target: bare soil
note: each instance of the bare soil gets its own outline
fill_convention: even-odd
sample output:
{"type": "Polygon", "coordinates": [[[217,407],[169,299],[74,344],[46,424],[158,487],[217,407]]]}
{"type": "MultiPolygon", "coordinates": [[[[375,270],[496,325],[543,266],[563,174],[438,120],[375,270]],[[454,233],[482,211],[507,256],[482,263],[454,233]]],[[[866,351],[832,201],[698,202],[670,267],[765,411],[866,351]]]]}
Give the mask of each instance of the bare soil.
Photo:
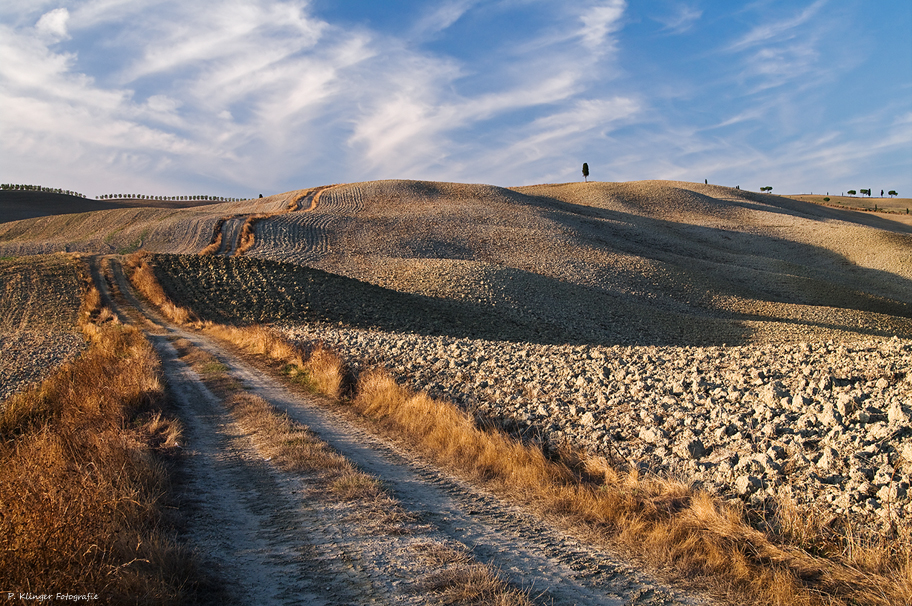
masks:
{"type": "Polygon", "coordinates": [[[0,401],[30,383],[40,381],[56,366],[72,358],[83,349],[85,341],[77,326],[77,317],[80,305],[83,281],[74,259],[61,255],[25,257],[0,260],[0,401]]]}

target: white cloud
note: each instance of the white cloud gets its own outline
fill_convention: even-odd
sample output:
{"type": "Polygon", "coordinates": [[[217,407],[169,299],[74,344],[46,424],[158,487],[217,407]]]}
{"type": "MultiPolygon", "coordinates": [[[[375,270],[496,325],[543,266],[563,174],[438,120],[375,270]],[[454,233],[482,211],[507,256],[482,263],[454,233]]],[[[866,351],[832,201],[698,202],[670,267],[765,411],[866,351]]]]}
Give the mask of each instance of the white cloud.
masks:
{"type": "Polygon", "coordinates": [[[478,0],[449,0],[441,3],[434,3],[433,8],[420,17],[412,28],[413,36],[425,37],[438,33],[447,29],[455,23],[474,6],[478,4],[478,0]]]}
{"type": "Polygon", "coordinates": [[[683,33],[691,29],[702,16],[704,11],[695,8],[687,4],[679,4],[671,14],[654,17],[652,18],[664,25],[664,29],[676,34],[683,33]]]}
{"type": "Polygon", "coordinates": [[[608,0],[590,7],[583,7],[580,19],[583,23],[583,27],[579,30],[578,34],[582,39],[584,45],[591,50],[599,50],[603,51],[613,50],[614,46],[613,42],[608,36],[618,30],[626,7],[626,0],[608,0]]]}
{"type": "Polygon", "coordinates": [[[55,38],[62,39],[68,37],[67,26],[67,22],[69,19],[69,12],[65,7],[55,9],[41,16],[36,25],[36,29],[40,32],[55,38]]]}
{"type": "Polygon", "coordinates": [[[736,51],[745,49],[763,43],[791,39],[796,36],[795,29],[805,25],[816,16],[829,0],[817,0],[812,4],[796,15],[791,17],[761,24],[754,28],[735,42],[729,46],[729,50],[736,51]]]}

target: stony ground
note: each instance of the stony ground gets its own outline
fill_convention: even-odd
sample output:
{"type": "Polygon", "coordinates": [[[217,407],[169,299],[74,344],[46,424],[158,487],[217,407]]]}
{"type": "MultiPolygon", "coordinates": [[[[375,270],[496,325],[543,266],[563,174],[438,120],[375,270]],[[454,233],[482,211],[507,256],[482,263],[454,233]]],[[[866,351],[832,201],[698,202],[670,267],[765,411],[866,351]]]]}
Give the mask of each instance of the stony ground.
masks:
{"type": "Polygon", "coordinates": [[[43,379],[51,369],[75,356],[84,346],[84,340],[76,325],[83,283],[74,259],[61,255],[0,259],[0,401],[31,383],[43,379]]]}
{"type": "Polygon", "coordinates": [[[912,340],[896,338],[852,341],[718,347],[562,346],[449,338],[312,324],[284,328],[286,334],[304,343],[322,342],[344,355],[354,369],[380,363],[413,388],[456,401],[481,417],[501,419],[511,428],[551,444],[570,443],[629,466],[698,483],[718,492],[759,504],[779,498],[820,511],[860,519],[881,529],[912,517],[910,478],[912,471],[912,340]]]}
{"type": "MultiPolygon", "coordinates": [[[[260,221],[250,256],[287,263],[231,258],[161,257],[160,279],[174,296],[212,319],[284,323],[295,337],[329,342],[355,364],[371,359],[389,366],[402,380],[451,398],[486,416],[507,419],[518,429],[551,442],[570,441],[630,465],[682,477],[755,502],[777,496],[880,524],[908,517],[911,449],[909,424],[912,317],[912,226],[885,216],[824,208],[800,201],[709,185],[669,182],[565,184],[506,189],[480,185],[389,181],[336,186],[325,190],[315,208],[260,221]]],[[[157,250],[176,252],[205,245],[217,215],[180,222],[178,216],[148,216],[133,213],[102,229],[103,215],[94,212],[88,223],[62,219],[10,224],[0,233],[0,243],[15,249],[48,237],[58,247],[129,245],[145,233],[157,250]],[[96,244],[67,239],[91,222],[96,244]]],[[[259,210],[234,204],[205,209],[224,214],[259,210]]],[[[262,201],[276,211],[287,207],[291,193],[262,201]]]]}

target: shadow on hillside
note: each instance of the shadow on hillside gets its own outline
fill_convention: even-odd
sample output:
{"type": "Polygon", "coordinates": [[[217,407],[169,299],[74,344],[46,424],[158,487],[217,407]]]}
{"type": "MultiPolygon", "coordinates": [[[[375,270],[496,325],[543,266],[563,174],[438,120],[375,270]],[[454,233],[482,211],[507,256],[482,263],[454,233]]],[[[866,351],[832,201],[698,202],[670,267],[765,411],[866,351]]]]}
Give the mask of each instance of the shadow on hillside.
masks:
{"type": "Polygon", "coordinates": [[[217,204],[217,201],[182,201],[139,199],[98,200],[70,195],[46,192],[9,190],[0,192],[0,223],[9,222],[40,217],[91,212],[95,211],[132,208],[153,208],[180,209],[217,204]]]}
{"type": "Polygon", "coordinates": [[[814,220],[836,220],[848,223],[904,234],[912,234],[912,226],[880,216],[872,212],[847,210],[829,207],[784,197],[777,200],[762,199],[752,203],[748,201],[731,201],[731,204],[748,209],[767,212],[772,212],[814,220]]]}
{"type": "MultiPolygon", "coordinates": [[[[691,306],[705,307],[706,294],[726,295],[769,302],[849,309],[912,318],[912,281],[888,272],[855,265],[839,254],[824,248],[776,237],[644,217],[602,208],[577,205],[539,196],[534,202],[549,219],[565,228],[564,233],[582,247],[591,247],[655,260],[676,267],[678,284],[658,285],[661,293],[691,306]],[[693,287],[705,286],[707,291],[695,293],[693,287]],[[887,293],[908,293],[908,297],[887,293]]],[[[749,317],[742,314],[729,314],[730,319],[749,317]]]]}
{"type": "Polygon", "coordinates": [[[750,335],[739,323],[710,318],[667,314],[652,317],[652,322],[616,312],[631,307],[604,292],[576,285],[560,283],[564,298],[588,302],[574,322],[565,322],[513,309],[503,309],[484,303],[444,299],[400,292],[308,267],[253,258],[185,255],[153,255],[156,274],[168,296],[189,308],[202,319],[231,324],[288,324],[318,321],[360,328],[462,338],[550,344],[600,344],[705,345],[746,342],[750,335]]]}

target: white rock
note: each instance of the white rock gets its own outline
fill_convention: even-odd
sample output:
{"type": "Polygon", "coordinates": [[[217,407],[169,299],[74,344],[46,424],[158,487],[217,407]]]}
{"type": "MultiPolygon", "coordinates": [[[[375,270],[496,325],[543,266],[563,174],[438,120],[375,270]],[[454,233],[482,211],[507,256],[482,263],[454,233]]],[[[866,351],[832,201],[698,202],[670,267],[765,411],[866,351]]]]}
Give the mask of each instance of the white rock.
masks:
{"type": "Polygon", "coordinates": [[[817,414],[817,419],[823,426],[827,427],[841,425],[842,423],[842,416],[831,403],[824,403],[822,412],[817,414]]]}
{"type": "Polygon", "coordinates": [[[901,451],[901,455],[908,463],[912,463],[912,441],[904,445],[901,451]]]}
{"type": "Polygon", "coordinates": [[[832,447],[824,447],[821,455],[816,464],[817,468],[823,471],[829,472],[830,471],[834,471],[838,465],[839,459],[838,453],[832,447]]]}
{"type": "Polygon", "coordinates": [[[898,400],[894,399],[891,403],[887,414],[889,424],[906,424],[909,420],[909,414],[904,409],[898,400]]]}
{"type": "Polygon", "coordinates": [[[656,444],[663,444],[665,436],[663,431],[658,428],[642,428],[639,432],[639,438],[647,443],[656,444]]]}
{"type": "Polygon", "coordinates": [[[755,493],[762,485],[760,479],[754,476],[746,475],[741,475],[735,481],[735,486],[736,492],[740,495],[749,495],[755,493]]]}

